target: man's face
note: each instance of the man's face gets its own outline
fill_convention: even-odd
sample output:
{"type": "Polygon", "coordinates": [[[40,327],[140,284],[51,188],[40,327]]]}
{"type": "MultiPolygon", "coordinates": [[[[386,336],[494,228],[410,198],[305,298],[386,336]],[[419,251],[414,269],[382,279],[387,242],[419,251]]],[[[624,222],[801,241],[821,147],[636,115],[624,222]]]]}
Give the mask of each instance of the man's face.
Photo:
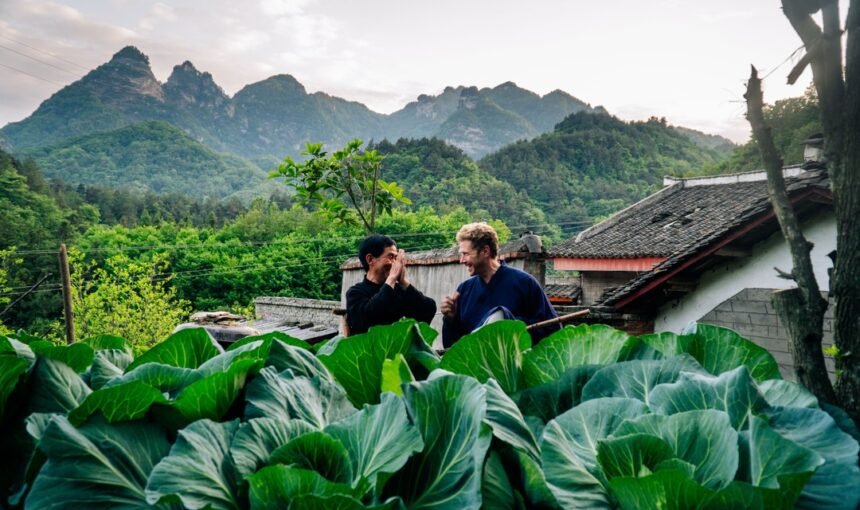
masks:
{"type": "Polygon", "coordinates": [[[396,245],[391,245],[393,246],[386,247],[378,257],[368,255],[368,274],[378,276],[386,279],[391,269],[392,264],[397,256],[398,251],[396,245]]]}
{"type": "Polygon", "coordinates": [[[459,249],[460,263],[466,266],[467,271],[470,276],[474,275],[485,267],[489,259],[489,248],[485,247],[480,250],[476,250],[471,241],[468,240],[459,242],[459,249]]]}

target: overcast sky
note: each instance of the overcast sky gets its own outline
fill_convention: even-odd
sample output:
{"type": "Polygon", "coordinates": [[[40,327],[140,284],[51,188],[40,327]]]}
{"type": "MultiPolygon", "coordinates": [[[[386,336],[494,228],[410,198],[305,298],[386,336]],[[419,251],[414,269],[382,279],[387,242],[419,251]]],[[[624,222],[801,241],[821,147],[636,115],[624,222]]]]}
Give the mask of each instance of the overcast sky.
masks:
{"type": "MultiPolygon", "coordinates": [[[[135,45],[147,55],[157,79],[166,80],[173,66],[189,60],[201,71],[209,71],[230,96],[243,86],[275,74],[292,74],[309,89],[358,101],[381,113],[393,112],[423,93],[438,94],[448,85],[492,87],[508,80],[542,95],[558,88],[629,121],[664,115],[669,122],[744,141],[749,138],[742,95],[750,64],[756,65],[764,75],[776,69],[764,82],[766,102],[802,94],[811,78],[808,71],[793,88],[785,85],[785,77],[799,55],[791,56],[801,43],[780,10],[780,0],[614,0],[585,2],[580,0],[440,0],[421,2],[406,0],[180,0],[73,0],[62,2],[27,0],[0,0],[0,126],[25,118],[53,93],[107,60],[125,45],[135,45]]],[[[840,0],[844,17],[847,1],[840,0]]]]}

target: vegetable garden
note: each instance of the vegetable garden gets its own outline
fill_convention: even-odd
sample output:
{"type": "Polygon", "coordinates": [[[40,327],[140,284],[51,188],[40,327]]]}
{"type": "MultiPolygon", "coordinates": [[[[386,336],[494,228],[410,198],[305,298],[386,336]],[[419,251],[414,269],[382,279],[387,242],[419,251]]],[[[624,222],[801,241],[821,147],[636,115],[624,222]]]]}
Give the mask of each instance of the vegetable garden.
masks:
{"type": "Polygon", "coordinates": [[[180,331],[135,359],[125,339],[102,335],[65,347],[22,334],[0,338],[0,487],[5,505],[14,508],[240,508],[341,509],[692,508],[715,509],[754,508],[857,508],[860,503],[857,428],[841,409],[819,404],[802,386],[783,380],[770,353],[728,330],[699,324],[681,336],[668,333],[634,337],[605,326],[570,326],[533,346],[522,322],[497,322],[465,337],[441,357],[430,348],[435,332],[426,325],[405,321],[313,347],[279,333],[246,338],[223,350],[201,328],[180,331]]]}

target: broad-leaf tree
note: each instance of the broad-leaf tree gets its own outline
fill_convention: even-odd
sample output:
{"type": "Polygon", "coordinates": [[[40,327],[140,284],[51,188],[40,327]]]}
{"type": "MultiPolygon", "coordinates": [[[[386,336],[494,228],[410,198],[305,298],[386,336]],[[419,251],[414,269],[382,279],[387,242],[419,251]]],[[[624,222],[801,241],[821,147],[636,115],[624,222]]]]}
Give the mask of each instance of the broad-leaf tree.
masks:
{"type": "Polygon", "coordinates": [[[363,141],[356,139],[329,155],[324,151],[322,143],[308,143],[301,154],[309,158],[300,164],[288,157],[269,175],[274,178],[281,177],[296,190],[296,194],[303,204],[315,204],[338,221],[350,223],[360,222],[368,233],[374,232],[377,215],[385,212],[390,213],[395,202],[411,204],[411,200],[403,195],[403,189],[395,183],[379,179],[383,158],[376,150],[360,150],[363,141]]]}

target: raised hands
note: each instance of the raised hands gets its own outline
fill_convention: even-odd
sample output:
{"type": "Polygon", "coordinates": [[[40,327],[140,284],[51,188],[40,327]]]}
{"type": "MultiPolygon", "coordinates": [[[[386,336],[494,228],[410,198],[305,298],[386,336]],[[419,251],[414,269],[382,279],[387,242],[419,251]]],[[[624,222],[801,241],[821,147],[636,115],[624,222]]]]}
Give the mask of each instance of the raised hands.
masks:
{"type": "Polygon", "coordinates": [[[405,251],[401,249],[398,252],[393,261],[385,283],[392,287],[399,282],[404,287],[408,286],[408,281],[404,283],[406,268],[406,260],[405,251]]]}
{"type": "Polygon", "coordinates": [[[450,319],[455,317],[457,308],[457,301],[459,297],[459,293],[455,291],[452,295],[443,297],[442,302],[440,308],[441,313],[446,317],[450,319]]]}

